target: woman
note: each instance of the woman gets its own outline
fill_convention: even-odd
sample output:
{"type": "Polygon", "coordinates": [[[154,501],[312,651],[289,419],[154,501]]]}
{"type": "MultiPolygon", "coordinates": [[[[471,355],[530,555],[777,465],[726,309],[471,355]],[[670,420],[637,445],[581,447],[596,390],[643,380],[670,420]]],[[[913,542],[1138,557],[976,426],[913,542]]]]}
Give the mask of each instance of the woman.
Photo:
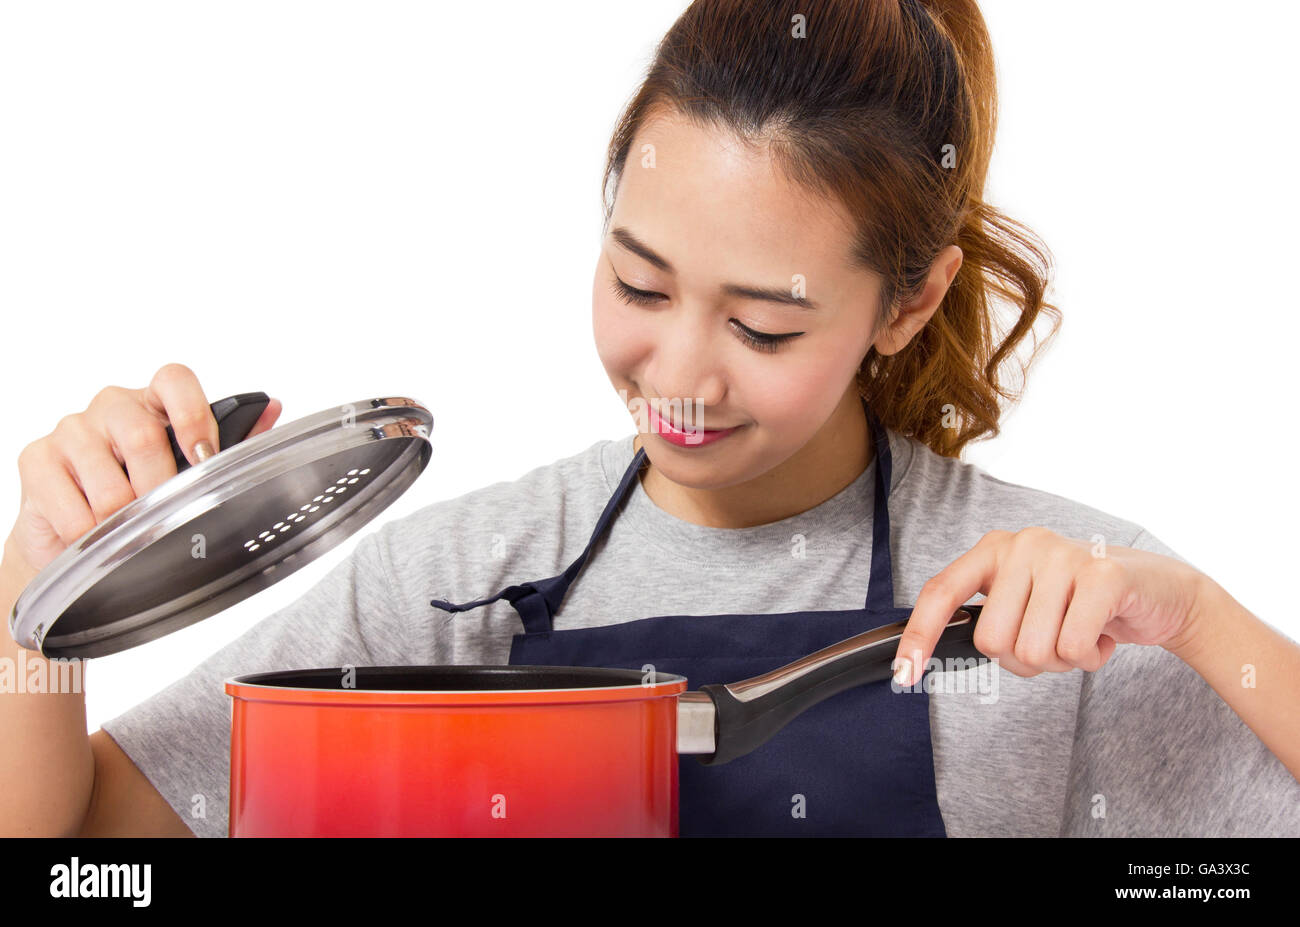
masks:
{"type": "MultiPolygon", "coordinates": [[[[673,25],[610,142],[605,235],[592,291],[595,347],[638,432],[386,524],[297,603],[272,615],[175,684],[85,738],[81,695],[0,706],[5,736],[31,747],[5,771],[4,830],[226,834],[229,713],[221,682],[230,675],[302,665],[413,663],[588,663],[686,671],[693,686],[757,673],[899,610],[910,620],[900,646],[895,701],[864,689],[819,704],[750,756],[713,769],[682,763],[682,833],[1003,835],[1300,834],[1300,744],[1287,713],[1300,696],[1300,650],[1137,525],[1064,498],[998,480],[957,458],[968,442],[997,432],[1004,368],[1047,305],[1043,254],[1028,233],[981,200],[997,113],[988,30],[973,2],[825,2],[791,17],[777,4],[700,0],[673,25]],[[975,644],[1001,668],[933,672],[931,690],[917,684],[947,615],[977,594],[986,595],[975,644]],[[1009,332],[995,326],[995,296],[1019,309],[1009,332]],[[996,686],[970,693],[953,684],[979,674],[996,686]],[[1242,686],[1243,663],[1258,669],[1258,686],[1242,686]]],[[[169,475],[165,421],[198,460],[213,450],[216,432],[196,377],[169,364],[145,390],[109,390],[23,454],[24,509],[5,547],[3,594],[9,604],[29,577],[82,532],[169,475]]],[[[271,427],[280,411],[273,403],[254,432],[271,427]]]]}

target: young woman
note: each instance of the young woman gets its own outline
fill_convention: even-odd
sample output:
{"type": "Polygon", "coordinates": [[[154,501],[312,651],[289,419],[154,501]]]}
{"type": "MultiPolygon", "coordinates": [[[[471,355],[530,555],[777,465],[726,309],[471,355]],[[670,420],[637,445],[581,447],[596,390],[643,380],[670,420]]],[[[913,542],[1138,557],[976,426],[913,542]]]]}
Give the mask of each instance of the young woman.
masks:
{"type": "MultiPolygon", "coordinates": [[[[682,762],[682,834],[1161,835],[1300,834],[1300,741],[1292,717],[1300,692],[1300,650],[1137,524],[1049,493],[1003,482],[958,458],[968,442],[997,432],[1005,369],[1041,314],[1047,316],[1045,260],[1032,235],[981,199],[995,128],[994,66],[985,22],[970,0],[834,0],[802,12],[751,0],[698,0],[673,25],[611,139],[605,179],[605,234],[592,288],[595,347],[636,432],[384,525],[298,602],[272,615],[178,682],[85,737],[81,694],[0,701],[6,752],[0,821],[5,832],[226,834],[229,764],[228,676],[296,666],[513,662],[643,667],[686,674],[694,687],[752,676],[900,614],[906,619],[894,700],[865,687],[818,704],[753,754],[717,768],[682,762]],[[979,594],[985,596],[975,644],[1001,667],[957,670],[926,665],[947,616],[979,594]],[[995,325],[995,297],[1020,310],[1008,332],[995,325]]],[[[106,390],[22,455],[23,510],[4,548],[3,605],[68,542],[172,473],[163,427],[169,420],[196,460],[212,451],[216,432],[196,377],[170,364],[144,390],[106,390]]],[[[274,402],[255,431],[271,427],[281,410],[274,402]]]]}

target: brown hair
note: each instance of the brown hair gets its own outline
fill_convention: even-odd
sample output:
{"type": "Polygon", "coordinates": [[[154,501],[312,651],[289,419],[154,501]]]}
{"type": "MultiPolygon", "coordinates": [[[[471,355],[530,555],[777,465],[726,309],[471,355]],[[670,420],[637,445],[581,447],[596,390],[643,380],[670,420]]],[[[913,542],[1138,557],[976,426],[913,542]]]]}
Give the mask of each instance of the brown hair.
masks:
{"type": "Polygon", "coordinates": [[[609,146],[602,188],[607,229],[622,171],[636,133],[664,106],[681,113],[703,127],[719,128],[752,145],[764,140],[784,176],[821,196],[837,198],[855,219],[854,260],[883,277],[877,332],[900,305],[920,295],[933,260],[950,243],[961,248],[964,261],[933,317],[900,352],[882,357],[872,346],[857,372],[858,389],[884,425],[921,441],[938,454],[957,458],[968,441],[999,434],[1000,397],[1018,401],[1026,371],[1042,344],[1019,366],[1020,388],[1008,389],[1001,381],[1003,365],[1019,362],[1015,350],[1042,313],[1055,319],[1045,342],[1060,328],[1060,310],[1045,301],[1051,253],[1031,231],[984,202],[983,191],[995,134],[997,114],[995,67],[988,29],[974,0],[695,0],[660,40],[644,81],[622,113],[609,146]],[[993,296],[1007,300],[1019,313],[1006,332],[996,323],[993,296]]]}

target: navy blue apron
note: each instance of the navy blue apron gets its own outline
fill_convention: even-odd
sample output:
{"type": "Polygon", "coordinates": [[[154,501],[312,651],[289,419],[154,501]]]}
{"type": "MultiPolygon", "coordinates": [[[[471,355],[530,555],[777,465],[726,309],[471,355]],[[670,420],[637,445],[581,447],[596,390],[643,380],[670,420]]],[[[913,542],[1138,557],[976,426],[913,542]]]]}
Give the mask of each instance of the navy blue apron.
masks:
{"type": "MultiPolygon", "coordinates": [[[[947,836],[937,800],[929,716],[929,696],[921,686],[895,693],[888,679],[841,692],[810,708],[753,752],[721,765],[706,766],[690,755],[679,756],[679,832],[681,836],[947,836]]],[[[457,613],[505,598],[519,613],[526,633],[513,636],[510,665],[600,666],[640,670],[645,666],[686,677],[690,688],[736,682],[775,669],[861,632],[909,618],[912,608],[894,606],[888,504],[892,462],[886,432],[864,402],[875,450],[876,471],[871,564],[865,606],[859,609],[765,614],[681,615],[646,618],[595,628],[553,630],[553,619],[592,549],[610,525],[647,460],[644,447],[637,452],[600,517],[586,549],[561,575],[507,587],[495,596],[458,605],[437,599],[432,606],[457,613]]]]}

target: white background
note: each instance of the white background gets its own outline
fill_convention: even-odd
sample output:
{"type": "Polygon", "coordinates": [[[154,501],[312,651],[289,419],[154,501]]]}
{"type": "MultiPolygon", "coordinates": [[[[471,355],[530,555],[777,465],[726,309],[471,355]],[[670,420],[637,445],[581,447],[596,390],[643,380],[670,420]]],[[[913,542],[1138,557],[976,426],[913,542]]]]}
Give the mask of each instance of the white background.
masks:
{"type": "MultiPolygon", "coordinates": [[[[226,2],[6,3],[0,10],[0,278],[8,423],[0,433],[0,460],[8,460],[107,385],[144,386],[161,363],[178,360],[196,369],[210,398],[259,389],[284,400],[284,421],[373,395],[414,395],[434,411],[434,457],[424,476],[380,521],[524,472],[633,429],[592,346],[590,292],[600,229],[600,176],[609,135],[660,37],[686,5],[682,0],[499,4],[226,2]]],[[[984,1],[1000,74],[1001,121],[988,198],[1045,239],[1057,263],[1051,299],[1065,315],[1056,343],[1031,369],[1024,403],[1010,410],[999,438],[969,448],[965,458],[1003,479],[1064,495],[1144,525],[1271,624],[1300,637],[1295,601],[1294,391],[1297,341],[1294,50],[1300,7],[1278,0],[1241,3],[984,1]]],[[[355,537],[286,581],[222,614],[136,650],[92,661],[87,702],[90,728],[142,700],[307,588],[354,546],[355,537]]],[[[16,469],[7,467],[0,516],[7,533],[20,495],[16,469]]]]}

